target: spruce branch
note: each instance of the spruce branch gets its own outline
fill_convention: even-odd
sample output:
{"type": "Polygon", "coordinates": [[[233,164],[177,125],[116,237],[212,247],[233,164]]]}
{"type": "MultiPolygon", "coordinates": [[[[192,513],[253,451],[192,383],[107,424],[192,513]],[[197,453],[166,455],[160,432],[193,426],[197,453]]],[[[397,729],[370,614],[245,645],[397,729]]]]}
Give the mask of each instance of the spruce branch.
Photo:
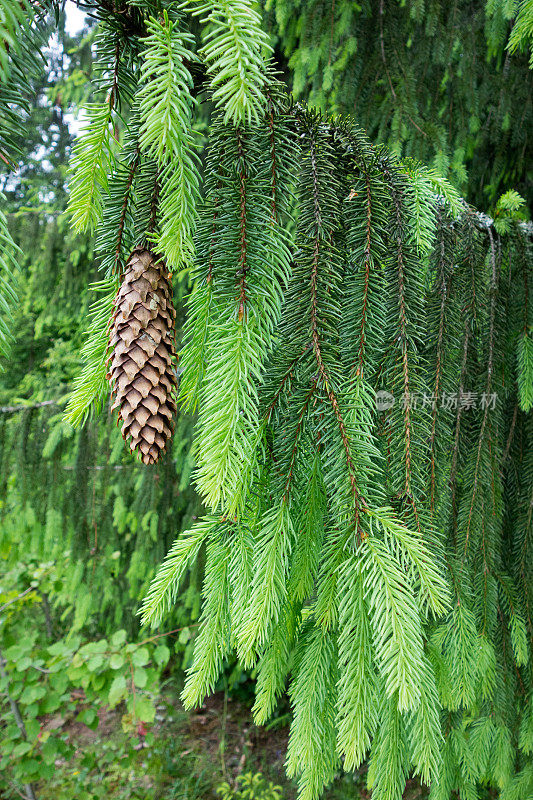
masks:
{"type": "Polygon", "coordinates": [[[438,617],[448,610],[450,602],[448,584],[441,566],[436,559],[436,553],[429,550],[424,540],[423,534],[418,530],[411,530],[395,519],[391,509],[381,508],[368,510],[368,515],[376,521],[391,549],[396,549],[401,558],[410,564],[410,573],[420,588],[420,601],[423,609],[428,608],[438,617]]]}
{"type": "Polygon", "coordinates": [[[93,302],[90,309],[89,323],[86,330],[84,344],[80,352],[80,356],[84,365],[80,375],[76,378],[63,419],[75,427],[83,425],[92,411],[100,412],[109,394],[109,389],[106,377],[107,370],[106,361],[108,352],[109,332],[109,324],[118,287],[118,278],[113,276],[92,285],[92,290],[102,296],[93,302]]]}
{"type": "Polygon", "coordinates": [[[439,715],[441,706],[433,668],[426,655],[422,662],[422,671],[420,675],[420,702],[415,711],[408,714],[407,733],[409,745],[410,759],[414,770],[414,774],[419,775],[421,780],[428,785],[439,780],[442,764],[442,753],[444,742],[439,715]]]}
{"type": "Polygon", "coordinates": [[[139,612],[142,624],[157,625],[174,602],[178,589],[187,569],[195,560],[204,542],[214,535],[220,526],[220,518],[207,516],[195,524],[191,530],[182,534],[177,538],[152,582],[139,612]]]}
{"type": "Polygon", "coordinates": [[[321,628],[314,627],[309,619],[305,632],[300,639],[300,646],[296,656],[296,675],[289,692],[294,716],[289,738],[286,766],[289,777],[298,777],[299,800],[316,800],[334,776],[338,761],[336,750],[334,720],[337,673],[336,664],[336,644],[334,636],[321,628]]]}
{"type": "Polygon", "coordinates": [[[0,0],[0,118],[2,122],[0,129],[0,159],[9,170],[17,170],[20,160],[26,157],[24,146],[27,120],[31,108],[35,101],[35,86],[42,76],[46,61],[44,51],[48,44],[52,30],[49,2],[33,4],[25,0],[18,2],[11,0],[0,0]]]}
{"type": "Polygon", "coordinates": [[[339,752],[344,759],[344,769],[351,771],[359,767],[370,747],[378,722],[378,682],[373,657],[372,636],[361,561],[359,554],[352,554],[342,565],[339,576],[339,671],[336,719],[339,752]]]}
{"type": "Polygon", "coordinates": [[[529,0],[521,0],[518,6],[516,15],[507,45],[507,48],[510,53],[527,50],[528,46],[531,52],[530,57],[530,68],[533,68],[533,51],[531,47],[531,42],[533,38],[533,10],[529,0]]]}
{"type": "Polygon", "coordinates": [[[254,705],[252,710],[255,724],[264,725],[271,716],[285,687],[287,677],[290,669],[292,653],[300,624],[300,604],[294,605],[287,602],[261,656],[258,671],[254,705]]]}
{"type": "Polygon", "coordinates": [[[400,800],[408,773],[409,761],[406,720],[399,710],[397,696],[382,695],[382,699],[378,727],[378,735],[374,738],[367,777],[367,787],[372,790],[372,796],[378,800],[400,800]]]}
{"type": "Polygon", "coordinates": [[[190,708],[201,704],[206,694],[212,692],[220,672],[224,657],[229,652],[230,640],[229,566],[230,560],[229,543],[224,540],[224,532],[220,531],[217,535],[211,537],[207,545],[207,550],[204,593],[206,598],[201,616],[199,632],[196,639],[192,667],[189,669],[181,697],[186,708],[190,708]]]}
{"type": "MultiPolygon", "coordinates": [[[[247,134],[221,126],[219,130],[223,168],[218,172],[222,184],[213,186],[212,191],[220,209],[214,217],[209,214],[209,228],[201,227],[202,260],[200,266],[205,283],[198,297],[204,308],[197,318],[198,325],[203,325],[209,314],[210,321],[203,359],[205,366],[200,396],[199,439],[200,458],[196,475],[199,490],[212,508],[222,507],[228,514],[239,513],[256,469],[256,448],[261,439],[264,424],[260,421],[257,389],[273,339],[289,267],[289,250],[281,227],[273,221],[264,226],[263,220],[269,219],[268,162],[262,153],[267,131],[263,127],[258,134],[247,134]],[[256,157],[261,167],[250,171],[249,161],[256,157]],[[212,225],[219,231],[214,250],[212,244],[212,225]],[[225,224],[218,226],[218,214],[225,224]]],[[[189,342],[194,346],[194,334],[189,342]]]]}
{"type": "Polygon", "coordinates": [[[527,331],[521,335],[517,342],[517,378],[520,408],[527,413],[533,406],[533,339],[527,331]]]}
{"type": "Polygon", "coordinates": [[[191,93],[193,80],[187,65],[197,59],[191,49],[194,40],[191,34],[181,31],[164,10],[162,21],[152,18],[147,21],[148,35],[145,40],[140,80],[142,84],[137,96],[141,123],[139,137],[141,149],[157,161],[160,168],[159,181],[162,188],[159,198],[159,232],[154,238],[171,267],[187,266],[190,262],[193,254],[192,236],[196,222],[196,204],[199,194],[198,159],[193,142],[192,115],[196,102],[191,93]]]}
{"type": "Polygon", "coordinates": [[[9,0],[3,0],[0,4],[0,81],[6,82],[9,76],[11,67],[10,58],[19,51],[20,47],[21,30],[30,27],[34,15],[31,5],[27,0],[23,0],[19,3],[9,2],[9,0]]]}
{"type": "Polygon", "coordinates": [[[136,140],[131,147],[125,142],[122,160],[117,162],[103,204],[102,220],[98,228],[95,250],[101,257],[101,269],[109,279],[112,275],[120,276],[124,269],[126,258],[134,245],[134,204],[135,198],[134,183],[140,163],[140,153],[136,140]]]}
{"type": "Polygon", "coordinates": [[[191,49],[194,44],[192,35],[181,30],[178,25],[169,19],[168,12],[164,9],[162,21],[150,17],[146,22],[147,34],[145,39],[140,79],[141,87],[137,94],[141,121],[140,140],[142,150],[163,166],[182,153],[184,137],[190,136],[192,110],[197,103],[191,94],[193,80],[187,65],[197,59],[191,49]]]}
{"type": "Polygon", "coordinates": [[[195,16],[202,16],[202,22],[206,27],[203,47],[200,54],[206,64],[214,102],[223,112],[224,123],[231,123],[236,127],[253,123],[258,124],[263,115],[266,104],[266,62],[272,51],[268,35],[261,29],[261,17],[248,0],[199,0],[187,5],[195,16]]]}
{"type": "Polygon", "coordinates": [[[265,512],[259,521],[256,538],[251,597],[243,626],[242,638],[246,648],[242,656],[245,664],[254,663],[256,651],[264,646],[273,628],[278,622],[282,609],[287,601],[287,584],[289,561],[294,539],[294,531],[287,500],[283,498],[280,504],[265,512]]]}
{"type": "Polygon", "coordinates": [[[416,710],[420,702],[420,686],[418,678],[423,668],[423,649],[421,619],[412,586],[406,577],[401,565],[387,544],[371,535],[364,543],[365,590],[368,594],[368,598],[377,665],[383,678],[387,697],[392,698],[397,696],[398,710],[403,711],[416,710]]]}
{"type": "MultiPolygon", "coordinates": [[[[489,227],[487,231],[490,244],[490,260],[491,266],[490,289],[490,301],[487,364],[487,373],[485,391],[486,397],[490,396],[492,390],[495,349],[495,323],[497,288],[498,277],[496,248],[493,235],[489,227]]],[[[489,403],[485,407],[479,434],[472,484],[464,537],[464,557],[467,552],[472,521],[480,476],[480,470],[484,445],[489,412],[489,403]]]]}
{"type": "Polygon", "coordinates": [[[103,202],[103,195],[108,185],[108,175],[114,162],[116,143],[113,131],[113,107],[107,102],[88,104],[81,110],[85,117],[83,126],[73,146],[69,169],[71,176],[68,212],[76,231],[92,231],[101,218],[103,202]]]}

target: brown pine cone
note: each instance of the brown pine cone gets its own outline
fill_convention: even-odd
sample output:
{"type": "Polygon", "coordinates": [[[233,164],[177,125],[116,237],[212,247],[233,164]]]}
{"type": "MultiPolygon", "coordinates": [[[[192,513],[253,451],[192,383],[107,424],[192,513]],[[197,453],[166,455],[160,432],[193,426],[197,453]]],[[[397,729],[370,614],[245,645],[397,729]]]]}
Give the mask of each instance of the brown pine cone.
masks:
{"type": "Polygon", "coordinates": [[[110,325],[109,378],[115,399],[112,409],[117,408],[124,439],[130,441],[130,449],[139,451],[142,461],[146,464],[155,463],[164,450],[172,432],[176,410],[176,357],[174,339],[175,312],[172,301],[172,291],[168,273],[162,259],[147,249],[136,247],[130,255],[115,302],[115,309],[110,325]]]}

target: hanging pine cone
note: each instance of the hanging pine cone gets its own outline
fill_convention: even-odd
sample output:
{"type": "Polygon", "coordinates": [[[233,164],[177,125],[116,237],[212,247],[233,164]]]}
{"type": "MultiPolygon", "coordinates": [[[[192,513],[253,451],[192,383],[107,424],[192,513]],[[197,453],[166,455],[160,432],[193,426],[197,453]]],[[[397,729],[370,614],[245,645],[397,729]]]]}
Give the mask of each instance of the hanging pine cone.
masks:
{"type": "Polygon", "coordinates": [[[164,450],[171,435],[176,407],[175,392],[176,386],[174,332],[175,312],[172,301],[172,290],[164,262],[152,252],[137,246],[129,257],[121,285],[115,300],[115,309],[110,325],[109,378],[115,400],[112,409],[117,408],[122,427],[123,438],[130,441],[130,450],[139,450],[143,463],[148,464],[155,463],[164,450]]]}

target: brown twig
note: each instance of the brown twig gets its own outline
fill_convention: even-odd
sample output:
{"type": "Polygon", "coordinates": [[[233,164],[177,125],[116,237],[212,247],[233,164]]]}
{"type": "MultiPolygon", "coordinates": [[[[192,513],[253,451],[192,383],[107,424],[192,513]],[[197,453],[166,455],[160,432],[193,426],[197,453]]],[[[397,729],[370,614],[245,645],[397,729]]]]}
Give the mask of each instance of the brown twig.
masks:
{"type": "Polygon", "coordinates": [[[492,378],[494,354],[494,328],[496,305],[497,277],[497,262],[493,236],[490,228],[486,228],[489,239],[491,252],[492,271],[491,282],[491,293],[489,323],[488,351],[487,377],[485,394],[487,399],[479,435],[472,494],[467,523],[464,550],[463,556],[466,556],[469,538],[471,521],[477,492],[482,445],[488,416],[489,405],[488,400],[492,385],[492,378]]]}
{"type": "Polygon", "coordinates": [[[318,313],[318,270],[320,250],[320,242],[319,231],[322,225],[322,221],[314,140],[311,139],[310,153],[313,184],[313,198],[315,209],[315,216],[316,230],[313,249],[313,258],[310,281],[311,297],[311,324],[313,349],[320,377],[323,382],[326,393],[331,404],[337,421],[345,455],[354,504],[355,520],[355,529],[360,539],[367,537],[361,529],[359,524],[360,504],[364,511],[367,507],[366,502],[360,494],[357,485],[355,467],[353,462],[347,428],[344,420],[323,359],[319,332],[318,313]]]}
{"type": "Polygon", "coordinates": [[[238,128],[236,132],[239,161],[239,184],[240,206],[240,231],[239,238],[240,244],[239,267],[237,273],[239,280],[239,304],[238,317],[240,323],[243,319],[247,300],[246,293],[246,282],[248,269],[247,256],[247,224],[246,167],[244,151],[241,132],[238,128]]]}
{"type": "MultiPolygon", "coordinates": [[[[441,299],[438,336],[437,341],[435,388],[434,394],[435,400],[432,411],[432,419],[430,439],[430,456],[431,470],[430,503],[431,512],[433,513],[435,502],[435,480],[436,476],[435,455],[435,442],[437,410],[437,400],[439,393],[442,368],[442,346],[445,324],[445,315],[446,301],[449,295],[453,272],[453,266],[447,282],[442,274],[441,293],[441,299]]],[[[440,260],[439,265],[442,272],[444,268],[444,261],[445,249],[444,236],[442,236],[440,244],[440,260]]],[[[439,222],[442,214],[439,210],[439,222]]]]}
{"type": "Polygon", "coordinates": [[[368,176],[365,171],[366,195],[366,205],[367,209],[366,218],[366,239],[363,264],[364,274],[363,305],[361,315],[360,334],[358,352],[358,371],[362,376],[364,363],[365,347],[366,343],[365,338],[365,334],[367,318],[367,312],[370,272],[371,236],[372,212],[372,202],[370,184],[368,176]]]}
{"type": "Polygon", "coordinates": [[[126,185],[126,191],[122,203],[117,234],[117,238],[113,262],[113,271],[116,275],[118,272],[117,266],[119,262],[124,232],[127,213],[134,176],[139,163],[140,155],[139,147],[137,146],[134,157],[131,164],[126,185]]]}
{"type": "Polygon", "coordinates": [[[16,413],[28,410],[49,406],[58,406],[61,404],[56,401],[51,400],[47,400],[29,405],[25,405],[9,406],[0,407],[0,413],[16,413]]]}

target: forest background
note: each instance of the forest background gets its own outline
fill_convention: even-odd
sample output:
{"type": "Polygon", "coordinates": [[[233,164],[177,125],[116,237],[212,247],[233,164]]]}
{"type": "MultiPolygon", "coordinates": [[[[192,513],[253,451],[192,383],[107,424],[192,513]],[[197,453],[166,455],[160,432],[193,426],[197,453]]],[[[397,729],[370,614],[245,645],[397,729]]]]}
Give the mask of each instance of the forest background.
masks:
{"type": "MultiPolygon", "coordinates": [[[[0,377],[0,734],[0,797],[52,798],[180,798],[231,797],[294,797],[294,787],[282,776],[288,707],[284,705],[267,732],[252,727],[248,712],[254,676],[227,662],[214,699],[196,714],[186,716],[177,700],[183,673],[190,661],[200,608],[201,562],[191,571],[162,632],[141,630],[136,612],[155,570],[178,533],[202,512],[189,480],[195,463],[191,452],[192,418],[180,413],[171,449],[154,468],[130,459],[108,410],[76,431],[63,420],[64,407],[80,366],[79,356],[90,300],[89,284],[98,279],[98,241],[71,233],[66,217],[67,167],[79,106],[91,99],[92,48],[97,28],[90,20],[78,32],[69,34],[64,13],[45,51],[46,61],[35,73],[18,168],[0,173],[0,191],[11,234],[19,247],[19,297],[14,320],[15,341],[0,377]]],[[[515,213],[529,219],[531,151],[527,135],[531,128],[532,103],[528,45],[533,31],[531,4],[490,0],[487,4],[459,2],[352,3],[347,0],[301,4],[295,0],[269,0],[263,11],[281,73],[295,95],[326,112],[353,114],[374,141],[388,144],[398,156],[418,158],[449,179],[469,201],[496,217],[506,191],[518,191],[515,213]]],[[[361,776],[338,778],[326,798],[352,797],[364,792],[361,776]]],[[[183,273],[175,287],[179,316],[189,277],[183,273]]]]}

